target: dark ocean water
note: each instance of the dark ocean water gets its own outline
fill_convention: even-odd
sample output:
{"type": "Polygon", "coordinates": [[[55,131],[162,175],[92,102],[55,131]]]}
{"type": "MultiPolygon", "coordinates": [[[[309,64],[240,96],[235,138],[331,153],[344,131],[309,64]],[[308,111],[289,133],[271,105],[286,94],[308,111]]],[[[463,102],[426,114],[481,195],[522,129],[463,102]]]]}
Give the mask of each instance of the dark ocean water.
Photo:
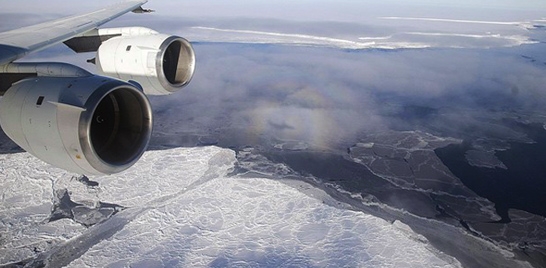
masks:
{"type": "Polygon", "coordinates": [[[388,187],[389,183],[381,178],[377,177],[364,166],[354,162],[345,159],[341,156],[336,154],[299,151],[301,152],[269,152],[263,153],[266,157],[274,162],[284,163],[294,170],[303,175],[309,175],[320,178],[326,182],[332,182],[342,186],[346,189],[373,191],[379,189],[384,189],[388,187]]]}
{"type": "Polygon", "coordinates": [[[465,158],[465,153],[472,148],[469,140],[457,145],[453,144],[443,148],[435,149],[436,153],[443,163],[455,175],[469,188],[481,196],[486,198],[495,203],[497,213],[502,217],[501,222],[510,222],[508,210],[514,208],[546,217],[546,130],[539,124],[528,125],[513,123],[515,127],[525,132],[529,138],[533,139],[536,143],[525,143],[511,142],[508,150],[496,152],[497,158],[503,162],[507,169],[497,168],[484,168],[471,166],[465,158]]]}
{"type": "Polygon", "coordinates": [[[439,214],[435,205],[428,194],[410,189],[403,189],[372,173],[366,166],[359,164],[336,153],[332,153],[301,151],[288,152],[284,151],[269,151],[261,153],[266,157],[273,162],[285,164],[295,171],[304,176],[312,176],[320,180],[322,185],[324,183],[335,185],[343,189],[348,192],[357,193],[364,197],[371,195],[378,201],[393,207],[401,208],[415,215],[426,217],[434,217],[439,214]]]}

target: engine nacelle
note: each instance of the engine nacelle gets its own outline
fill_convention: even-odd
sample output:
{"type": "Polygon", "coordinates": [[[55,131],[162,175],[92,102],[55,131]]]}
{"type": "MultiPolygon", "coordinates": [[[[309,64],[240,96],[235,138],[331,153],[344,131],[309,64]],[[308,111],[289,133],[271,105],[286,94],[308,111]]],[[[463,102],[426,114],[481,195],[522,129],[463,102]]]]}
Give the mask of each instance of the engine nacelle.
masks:
{"type": "Polygon", "coordinates": [[[161,34],[144,34],[146,35],[124,36],[120,36],[114,37],[103,42],[97,51],[96,64],[99,70],[106,75],[116,77],[123,80],[128,81],[132,80],[137,82],[143,87],[145,94],[156,95],[161,95],[170,94],[180,89],[189,83],[193,75],[195,67],[195,56],[194,51],[190,43],[185,39],[180,37],[161,34]]]}
{"type": "Polygon", "coordinates": [[[7,91],[0,101],[0,123],[5,133],[23,149],[46,162],[58,167],[81,174],[110,174],[122,171],[133,165],[141,156],[147,147],[152,132],[152,112],[148,99],[137,86],[116,79],[98,76],[88,76],[86,77],[37,77],[24,79],[14,84],[7,91]]]}

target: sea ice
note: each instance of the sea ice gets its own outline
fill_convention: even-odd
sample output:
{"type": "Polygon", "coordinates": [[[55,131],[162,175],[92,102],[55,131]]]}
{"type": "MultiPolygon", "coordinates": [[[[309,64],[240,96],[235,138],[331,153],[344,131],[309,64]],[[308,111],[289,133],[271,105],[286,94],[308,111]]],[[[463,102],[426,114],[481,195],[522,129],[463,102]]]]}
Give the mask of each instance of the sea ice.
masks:
{"type": "MultiPolygon", "coordinates": [[[[426,239],[412,232],[410,228],[369,215],[328,205],[324,198],[329,198],[319,189],[303,192],[283,181],[260,178],[240,178],[228,176],[236,161],[234,151],[214,147],[182,148],[147,152],[134,167],[118,175],[89,178],[100,184],[92,189],[99,201],[118,204],[127,208],[103,222],[86,229],[67,219],[55,222],[44,221],[47,216],[42,213],[35,217],[30,216],[37,205],[52,205],[51,185],[61,178],[70,178],[74,176],[37,161],[20,161],[29,158],[26,153],[0,155],[6,172],[0,178],[0,185],[6,198],[1,200],[3,215],[10,215],[13,219],[1,221],[0,256],[3,264],[32,258],[54,266],[67,264],[71,267],[93,266],[97,267],[116,266],[146,267],[169,266],[191,267],[208,266],[276,267],[285,266],[297,267],[320,266],[353,267],[375,267],[396,266],[401,264],[422,267],[461,267],[457,260],[434,249],[426,239]],[[45,241],[39,245],[15,243],[21,239],[45,241]],[[46,193],[32,199],[26,196],[29,191],[41,191],[46,193]],[[45,180],[44,171],[55,176],[45,180]],[[16,200],[34,200],[25,204],[16,200]],[[20,251],[11,249],[16,244],[20,251]],[[29,213],[19,213],[29,208],[29,213]]],[[[86,191],[79,180],[64,180],[69,192],[86,191]]]]}

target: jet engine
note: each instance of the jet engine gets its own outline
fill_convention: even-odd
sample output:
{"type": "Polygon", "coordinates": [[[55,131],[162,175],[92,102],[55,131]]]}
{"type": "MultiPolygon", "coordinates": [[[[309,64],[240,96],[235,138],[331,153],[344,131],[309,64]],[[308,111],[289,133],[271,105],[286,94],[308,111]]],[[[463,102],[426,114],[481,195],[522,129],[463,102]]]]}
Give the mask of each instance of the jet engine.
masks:
{"type": "Polygon", "coordinates": [[[134,28],[101,29],[100,34],[104,38],[118,32],[119,36],[112,37],[102,42],[98,49],[95,62],[100,72],[106,75],[115,77],[127,81],[133,80],[139,83],[143,88],[145,93],[151,95],[163,95],[175,92],[189,83],[193,75],[195,66],[195,55],[191,44],[185,39],[180,37],[161,34],[146,28],[132,27],[134,28]]]}
{"type": "Polygon", "coordinates": [[[0,123],[5,133],[23,149],[50,164],[79,174],[110,174],[122,171],[133,165],[140,157],[146,149],[151,136],[152,126],[152,111],[148,100],[139,85],[101,76],[90,75],[82,77],[53,77],[41,76],[24,79],[13,84],[0,100],[0,123]]]}

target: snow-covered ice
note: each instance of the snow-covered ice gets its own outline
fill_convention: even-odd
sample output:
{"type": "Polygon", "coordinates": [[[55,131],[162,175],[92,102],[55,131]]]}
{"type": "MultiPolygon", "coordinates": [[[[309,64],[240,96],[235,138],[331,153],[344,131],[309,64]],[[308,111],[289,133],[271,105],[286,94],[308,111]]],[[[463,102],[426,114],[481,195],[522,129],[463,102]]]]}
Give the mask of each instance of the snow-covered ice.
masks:
{"type": "Polygon", "coordinates": [[[91,266],[96,267],[201,267],[205,266],[266,267],[460,267],[457,260],[434,249],[425,238],[415,233],[407,226],[397,221],[393,223],[361,212],[328,205],[334,203],[319,189],[300,191],[300,186],[309,189],[311,185],[261,178],[240,178],[229,175],[236,163],[235,152],[215,147],[196,148],[181,148],[147,152],[135,166],[120,175],[89,178],[100,185],[85,185],[71,174],[49,166],[23,153],[0,155],[3,169],[0,176],[1,191],[0,258],[2,265],[32,259],[37,263],[42,262],[53,267],[67,264],[71,267],[91,266]],[[92,208],[100,202],[116,204],[126,209],[89,228],[68,219],[51,222],[47,220],[53,206],[54,192],[65,187],[74,202],[92,208]]]}

